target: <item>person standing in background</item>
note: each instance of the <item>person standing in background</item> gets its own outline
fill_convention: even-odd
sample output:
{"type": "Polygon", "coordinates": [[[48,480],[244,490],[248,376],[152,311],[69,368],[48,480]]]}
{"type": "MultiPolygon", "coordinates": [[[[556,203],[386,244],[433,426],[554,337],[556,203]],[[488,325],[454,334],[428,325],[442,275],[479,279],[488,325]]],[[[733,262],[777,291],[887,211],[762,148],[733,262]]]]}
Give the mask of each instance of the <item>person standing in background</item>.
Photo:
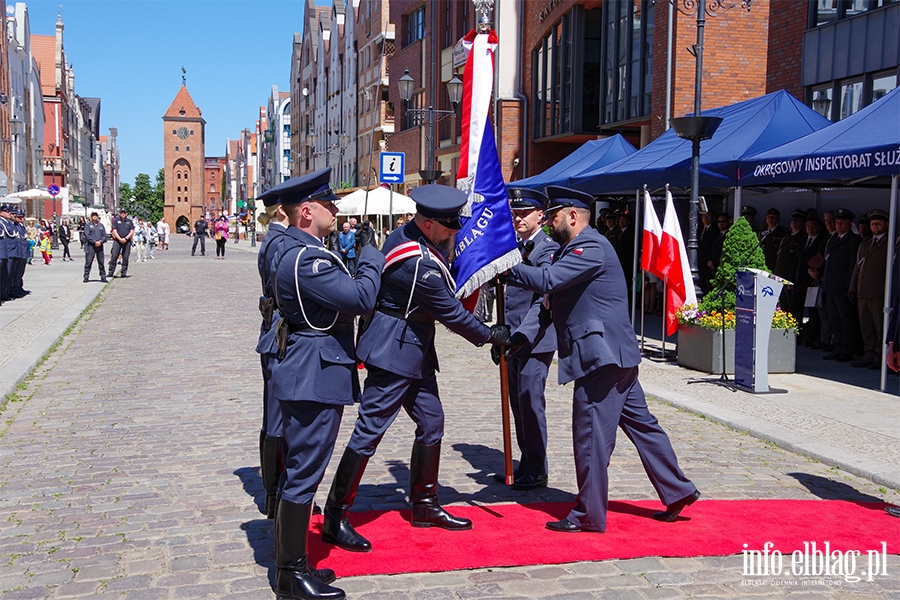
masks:
{"type": "Polygon", "coordinates": [[[99,220],[99,215],[96,211],[91,214],[91,220],[85,224],[84,235],[85,261],[83,282],[88,284],[91,269],[95,258],[97,259],[101,282],[106,283],[108,279],[106,275],[104,249],[103,244],[105,243],[107,235],[104,225],[99,220]]]}
{"type": "Polygon", "coordinates": [[[64,219],[58,230],[58,237],[59,241],[63,246],[63,252],[62,261],[72,261],[72,259],[69,248],[69,244],[72,236],[72,232],[67,219],[64,219]]]}
{"type": "Polygon", "coordinates": [[[216,259],[225,259],[225,250],[228,237],[228,228],[229,228],[227,219],[224,215],[214,222],[214,237],[216,244],[216,259]]]}
{"type": "Polygon", "coordinates": [[[111,225],[112,244],[111,249],[109,266],[107,270],[110,277],[114,277],[117,263],[120,256],[122,260],[122,268],[120,277],[125,278],[129,277],[127,273],[131,248],[131,243],[135,233],[135,226],[132,219],[128,218],[126,209],[120,208],[118,217],[113,217],[111,225]]]}

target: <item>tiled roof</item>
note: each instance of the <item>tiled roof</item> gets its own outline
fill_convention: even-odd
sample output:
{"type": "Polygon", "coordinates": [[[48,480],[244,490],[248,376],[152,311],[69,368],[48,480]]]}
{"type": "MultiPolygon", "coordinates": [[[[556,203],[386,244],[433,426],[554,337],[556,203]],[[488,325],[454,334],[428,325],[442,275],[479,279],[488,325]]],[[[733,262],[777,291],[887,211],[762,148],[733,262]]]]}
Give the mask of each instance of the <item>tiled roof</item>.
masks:
{"type": "Polygon", "coordinates": [[[171,117],[182,117],[187,118],[202,119],[201,112],[192,99],[186,87],[182,85],[164,116],[164,118],[171,117]]]}
{"type": "Polygon", "coordinates": [[[51,96],[55,95],[55,52],[56,40],[55,36],[31,34],[31,41],[32,54],[40,69],[41,79],[42,95],[47,96],[51,96]]]}

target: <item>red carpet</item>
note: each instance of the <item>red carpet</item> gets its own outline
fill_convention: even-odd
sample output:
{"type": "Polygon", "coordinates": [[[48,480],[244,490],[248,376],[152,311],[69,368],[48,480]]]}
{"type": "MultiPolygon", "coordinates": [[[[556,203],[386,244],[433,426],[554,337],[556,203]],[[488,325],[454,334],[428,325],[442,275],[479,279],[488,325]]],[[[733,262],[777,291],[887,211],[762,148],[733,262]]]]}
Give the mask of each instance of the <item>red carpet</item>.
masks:
{"type": "Polygon", "coordinates": [[[545,530],[545,522],[566,517],[572,503],[505,504],[482,506],[452,506],[453,515],[472,519],[474,527],[471,531],[450,532],[435,528],[422,529],[409,526],[409,511],[376,511],[351,513],[351,523],[374,544],[372,553],[351,553],[321,542],[321,516],[314,517],[309,551],[314,565],[333,568],[341,576],[419,572],[434,572],[487,567],[551,564],[591,560],[624,559],[650,556],[683,557],[740,554],[744,549],[761,550],[767,541],[784,555],[786,564],[794,550],[804,551],[804,542],[815,542],[820,550],[827,540],[832,550],[860,550],[865,561],[866,550],[882,550],[881,541],[887,542],[887,554],[900,554],[900,520],[884,513],[885,503],[858,503],[828,500],[702,500],[687,508],[676,523],[659,523],[650,516],[661,507],[657,501],[611,501],[606,534],[583,533],[571,534],[545,530]]]}

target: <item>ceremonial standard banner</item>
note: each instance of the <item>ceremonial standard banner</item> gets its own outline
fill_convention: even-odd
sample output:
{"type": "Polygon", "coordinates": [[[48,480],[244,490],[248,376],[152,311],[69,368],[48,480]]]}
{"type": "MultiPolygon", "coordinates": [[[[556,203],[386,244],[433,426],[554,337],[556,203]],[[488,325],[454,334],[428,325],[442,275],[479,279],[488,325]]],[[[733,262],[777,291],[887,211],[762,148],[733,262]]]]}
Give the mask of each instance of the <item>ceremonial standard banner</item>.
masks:
{"type": "Polygon", "coordinates": [[[455,258],[452,264],[452,274],[457,284],[456,296],[461,299],[470,296],[493,277],[521,261],[504,182],[502,176],[492,127],[488,118],[494,75],[493,54],[498,44],[495,31],[478,35],[473,29],[462,41],[468,52],[464,79],[462,121],[463,136],[457,180],[457,187],[468,194],[469,200],[463,212],[463,228],[456,234],[455,258]]]}

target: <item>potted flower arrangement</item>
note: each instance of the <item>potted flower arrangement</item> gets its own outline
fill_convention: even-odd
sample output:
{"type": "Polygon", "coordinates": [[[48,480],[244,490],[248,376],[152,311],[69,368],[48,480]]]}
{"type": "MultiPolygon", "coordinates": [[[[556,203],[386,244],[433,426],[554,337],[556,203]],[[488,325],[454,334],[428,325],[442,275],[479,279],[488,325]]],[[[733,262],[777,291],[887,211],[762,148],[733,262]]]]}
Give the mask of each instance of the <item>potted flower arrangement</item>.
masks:
{"type": "MultiPolygon", "coordinates": [[[[676,312],[679,325],[677,359],[680,366],[711,373],[722,372],[722,320],[724,303],[725,337],[725,363],[727,372],[734,373],[734,354],[735,300],[734,284],[737,269],[743,266],[766,270],[765,260],[754,233],[745,219],[739,218],[727,232],[723,246],[723,252],[719,267],[712,282],[714,290],[725,288],[724,300],[715,293],[707,294],[699,304],[684,305],[676,312]]],[[[775,311],[769,343],[769,372],[774,373],[792,373],[795,369],[797,323],[793,316],[779,309],[775,311]]]]}

